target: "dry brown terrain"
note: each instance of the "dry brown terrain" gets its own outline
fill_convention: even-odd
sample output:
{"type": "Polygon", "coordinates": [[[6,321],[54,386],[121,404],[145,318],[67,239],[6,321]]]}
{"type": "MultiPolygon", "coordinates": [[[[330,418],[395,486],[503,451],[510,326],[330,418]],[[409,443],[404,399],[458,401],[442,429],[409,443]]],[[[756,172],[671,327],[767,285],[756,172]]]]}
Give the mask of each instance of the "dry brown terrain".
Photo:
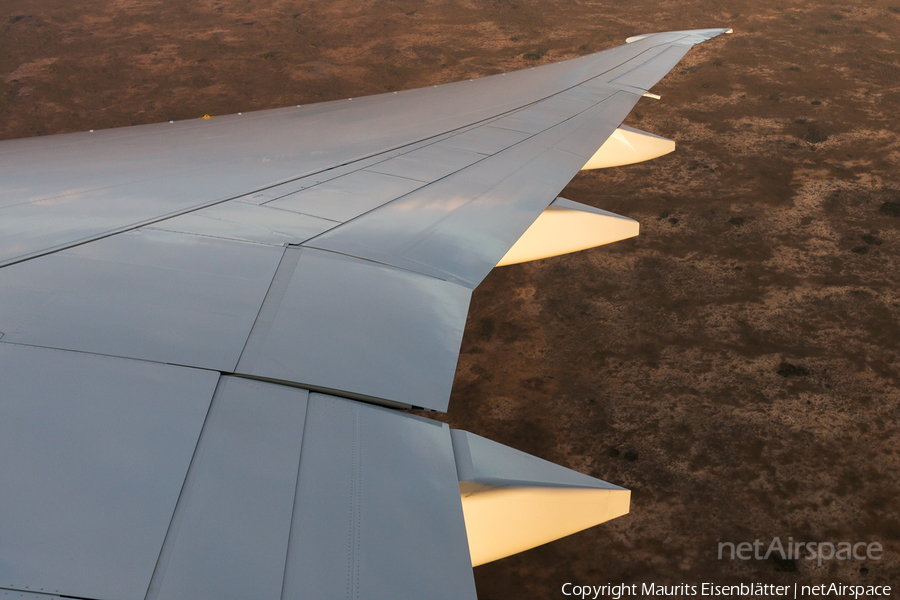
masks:
{"type": "Polygon", "coordinates": [[[633,1],[628,3],[552,0],[201,1],[157,0],[0,0],[0,139],[222,114],[369,94],[486,75],[602,50],[646,31],[732,26],[737,32],[694,49],[655,89],[662,101],[642,100],[626,123],[677,140],[677,152],[645,164],[580,174],[563,195],[640,220],[642,236],[606,248],[495,270],[474,295],[447,422],[633,490],[631,515],[541,548],[475,569],[480,598],[561,598],[562,583],[852,583],[900,585],[900,271],[900,0],[633,1]],[[717,541],[771,540],[775,536],[805,541],[878,541],[886,547],[881,561],[718,561],[717,541]]]}

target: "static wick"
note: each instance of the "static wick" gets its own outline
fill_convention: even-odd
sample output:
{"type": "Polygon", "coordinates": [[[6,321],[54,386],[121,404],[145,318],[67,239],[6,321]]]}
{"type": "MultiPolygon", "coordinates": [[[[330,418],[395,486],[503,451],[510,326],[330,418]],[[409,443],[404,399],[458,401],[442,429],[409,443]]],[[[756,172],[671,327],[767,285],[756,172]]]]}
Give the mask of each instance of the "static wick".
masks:
{"type": "Polygon", "coordinates": [[[650,99],[660,100],[662,96],[648,92],[643,93],[643,97],[652,98],[650,99]]]}

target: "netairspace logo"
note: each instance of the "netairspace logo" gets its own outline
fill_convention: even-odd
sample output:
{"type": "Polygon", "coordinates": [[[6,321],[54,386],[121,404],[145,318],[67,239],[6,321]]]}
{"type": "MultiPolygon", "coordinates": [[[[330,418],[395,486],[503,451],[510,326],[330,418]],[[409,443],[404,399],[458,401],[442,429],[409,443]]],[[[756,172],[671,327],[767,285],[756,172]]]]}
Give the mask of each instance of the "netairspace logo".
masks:
{"type": "Polygon", "coordinates": [[[736,558],[740,560],[767,560],[774,555],[784,560],[816,560],[820,567],[824,561],[834,560],[881,560],[883,548],[880,543],[850,542],[794,542],[793,537],[789,537],[786,546],[779,537],[775,537],[767,547],[763,555],[762,550],[764,543],[758,539],[753,542],[743,542],[736,544],[732,542],[718,542],[718,559],[721,560],[726,557],[732,560],[736,558]]]}

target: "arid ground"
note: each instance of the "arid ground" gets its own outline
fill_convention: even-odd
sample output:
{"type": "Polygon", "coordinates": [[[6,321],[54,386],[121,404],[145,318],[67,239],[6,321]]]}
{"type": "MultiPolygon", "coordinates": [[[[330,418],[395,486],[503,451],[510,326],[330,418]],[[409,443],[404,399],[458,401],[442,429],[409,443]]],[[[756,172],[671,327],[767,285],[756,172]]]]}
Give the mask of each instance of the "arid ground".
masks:
{"type": "Polygon", "coordinates": [[[654,90],[663,100],[642,100],[625,123],[676,140],[677,152],[648,163],[579,174],[562,195],[638,219],[643,230],[637,239],[568,256],[495,270],[474,294],[447,422],[632,490],[632,514],[540,548],[475,569],[480,599],[561,598],[562,583],[840,583],[900,585],[900,7],[899,0],[601,1],[585,0],[366,0],[360,1],[0,0],[0,139],[231,113],[383,92],[493,74],[599,51],[641,32],[731,26],[736,31],[694,49],[654,90]],[[881,561],[717,560],[717,544],[777,538],[809,542],[879,542],[885,547],[881,561]]]}

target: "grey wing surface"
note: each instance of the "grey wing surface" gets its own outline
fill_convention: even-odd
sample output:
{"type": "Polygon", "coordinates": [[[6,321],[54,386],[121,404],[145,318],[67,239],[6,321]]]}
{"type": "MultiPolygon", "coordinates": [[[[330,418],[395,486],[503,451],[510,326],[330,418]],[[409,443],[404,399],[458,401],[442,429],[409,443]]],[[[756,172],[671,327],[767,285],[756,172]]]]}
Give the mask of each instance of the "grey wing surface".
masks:
{"type": "Polygon", "coordinates": [[[475,597],[471,566],[506,556],[628,512],[628,491],[394,408],[446,411],[472,291],[495,266],[588,247],[637,234],[634,221],[556,197],[580,169],[642,160],[671,150],[670,141],[619,125],[635,104],[694,45],[726,31],[719,29],[640,35],[617,49],[533,69],[400,93],[192,121],[1,142],[0,151],[0,476],[0,554],[0,589],[89,599],[475,597]]]}

